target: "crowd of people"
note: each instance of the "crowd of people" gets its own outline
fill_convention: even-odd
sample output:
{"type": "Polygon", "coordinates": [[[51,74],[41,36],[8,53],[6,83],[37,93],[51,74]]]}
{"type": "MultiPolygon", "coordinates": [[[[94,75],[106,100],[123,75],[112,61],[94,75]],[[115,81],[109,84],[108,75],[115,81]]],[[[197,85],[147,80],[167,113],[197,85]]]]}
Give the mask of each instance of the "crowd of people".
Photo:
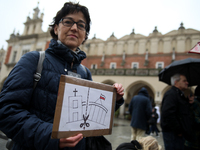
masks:
{"type": "MultiPolygon", "coordinates": [[[[52,37],[49,47],[45,52],[45,58],[43,64],[42,76],[36,87],[33,89],[34,83],[33,76],[36,70],[39,57],[39,53],[35,51],[25,54],[18,62],[10,73],[3,86],[0,96],[0,130],[4,132],[7,136],[13,140],[13,150],[25,150],[29,149],[38,150],[84,150],[87,141],[81,132],[69,138],[53,139],[51,138],[53,122],[57,97],[60,78],[61,74],[74,76],[89,80],[93,80],[89,69],[81,65],[82,60],[86,59],[86,54],[78,47],[87,40],[90,29],[91,20],[88,8],[77,3],[67,2],[63,6],[56,14],[50,27],[50,33],[52,37]]],[[[181,74],[175,74],[171,79],[172,88],[166,92],[163,98],[161,108],[161,131],[157,128],[158,111],[152,103],[147,89],[143,87],[139,90],[138,94],[133,97],[129,105],[129,110],[131,117],[131,142],[119,144],[117,150],[121,150],[131,143],[131,147],[146,150],[160,150],[161,148],[156,139],[151,136],[144,137],[145,133],[152,136],[155,132],[157,138],[162,131],[165,150],[195,150],[200,149],[200,131],[199,127],[200,121],[200,88],[198,85],[193,96],[185,97],[184,92],[188,87],[188,83],[186,77],[181,74]]],[[[117,93],[115,106],[116,110],[124,103],[123,95],[125,90],[121,84],[116,83],[112,86],[116,89],[117,93]]]]}
{"type": "MultiPolygon", "coordinates": [[[[199,123],[200,115],[199,111],[198,98],[197,98],[194,103],[194,96],[190,95],[186,97],[183,92],[188,88],[188,82],[186,76],[182,74],[176,74],[171,77],[171,83],[172,87],[170,90],[166,92],[163,98],[161,108],[161,125],[163,136],[164,143],[165,147],[165,150],[195,150],[200,149],[200,143],[199,145],[200,138],[199,130],[200,132],[199,123]]],[[[195,96],[196,96],[200,95],[199,90],[198,91],[199,87],[198,85],[195,91],[195,96]]]]}
{"type": "Polygon", "coordinates": [[[185,75],[177,73],[171,77],[171,85],[172,85],[171,89],[166,92],[163,97],[161,107],[161,120],[160,122],[161,128],[161,132],[158,128],[157,125],[158,114],[154,104],[152,106],[151,100],[146,89],[144,87],[139,91],[137,95],[132,98],[129,107],[129,111],[131,115],[131,132],[132,130],[131,140],[138,140],[143,137],[144,137],[144,133],[152,135],[155,133],[157,137],[159,137],[159,133],[162,132],[163,139],[164,145],[165,150],[200,150],[200,127],[199,129],[200,121],[200,86],[196,87],[194,95],[185,96],[184,91],[188,89],[188,82],[185,75]]]}

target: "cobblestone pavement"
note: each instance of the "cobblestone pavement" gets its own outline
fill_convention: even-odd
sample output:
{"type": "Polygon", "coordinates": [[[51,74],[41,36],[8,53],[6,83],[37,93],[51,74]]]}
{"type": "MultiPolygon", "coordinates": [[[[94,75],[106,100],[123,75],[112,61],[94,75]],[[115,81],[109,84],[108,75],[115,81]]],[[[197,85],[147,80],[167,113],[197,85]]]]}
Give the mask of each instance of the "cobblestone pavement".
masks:
{"type": "MultiPolygon", "coordinates": [[[[115,150],[118,145],[125,142],[130,142],[131,132],[130,121],[128,120],[114,118],[114,121],[112,130],[112,134],[110,135],[105,135],[105,136],[107,139],[108,140],[112,143],[112,149],[115,150]]],[[[7,140],[6,142],[5,136],[0,130],[0,150],[8,150],[5,147],[7,140]]],[[[159,136],[161,137],[156,137],[155,135],[151,135],[156,138],[161,146],[162,146],[162,150],[164,150],[163,139],[162,140],[162,135],[160,132],[159,136]]],[[[144,136],[146,136],[145,134],[144,136]]]]}
{"type": "MultiPolygon", "coordinates": [[[[105,135],[106,139],[110,141],[112,144],[112,149],[115,150],[117,147],[118,146],[122,143],[127,142],[127,143],[131,141],[130,139],[131,137],[131,132],[130,121],[128,120],[114,118],[114,122],[112,130],[112,134],[110,135],[105,135]]],[[[158,142],[162,147],[162,150],[164,150],[164,147],[163,140],[161,132],[160,132],[158,137],[155,135],[151,135],[156,138],[158,142]]],[[[160,128],[159,126],[158,124],[158,128],[160,128]]],[[[146,135],[145,135],[143,136],[148,136],[146,135]]]]}

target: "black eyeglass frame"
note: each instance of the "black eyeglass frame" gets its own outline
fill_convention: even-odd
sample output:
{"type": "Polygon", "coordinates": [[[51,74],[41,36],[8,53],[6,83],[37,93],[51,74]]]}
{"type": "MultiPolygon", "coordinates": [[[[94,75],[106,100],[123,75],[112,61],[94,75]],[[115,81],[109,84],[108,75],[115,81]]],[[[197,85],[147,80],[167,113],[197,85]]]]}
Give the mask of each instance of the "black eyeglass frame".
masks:
{"type": "Polygon", "coordinates": [[[85,22],[81,21],[75,22],[72,18],[64,17],[66,18],[61,18],[61,19],[58,23],[58,24],[62,22],[63,25],[67,27],[71,27],[69,26],[64,25],[63,20],[64,19],[68,19],[72,21],[74,23],[70,26],[72,27],[75,23],[77,26],[77,28],[83,31],[87,31],[86,30],[87,28],[87,24],[85,22]],[[80,23],[80,22],[85,24],[85,26],[84,30],[82,30],[83,28],[79,28],[78,23],[80,23]]]}

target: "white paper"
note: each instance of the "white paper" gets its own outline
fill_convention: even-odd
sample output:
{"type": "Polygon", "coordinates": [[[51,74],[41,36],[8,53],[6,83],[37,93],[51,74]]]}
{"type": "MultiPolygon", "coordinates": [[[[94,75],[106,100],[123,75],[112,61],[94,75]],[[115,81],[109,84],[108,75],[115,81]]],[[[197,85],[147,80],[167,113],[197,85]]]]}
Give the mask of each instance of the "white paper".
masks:
{"type": "Polygon", "coordinates": [[[65,82],[65,87],[64,91],[63,102],[59,127],[59,131],[75,131],[88,130],[109,129],[110,125],[111,114],[112,106],[113,92],[106,91],[88,87],[77,85],[66,83],[65,82]]]}

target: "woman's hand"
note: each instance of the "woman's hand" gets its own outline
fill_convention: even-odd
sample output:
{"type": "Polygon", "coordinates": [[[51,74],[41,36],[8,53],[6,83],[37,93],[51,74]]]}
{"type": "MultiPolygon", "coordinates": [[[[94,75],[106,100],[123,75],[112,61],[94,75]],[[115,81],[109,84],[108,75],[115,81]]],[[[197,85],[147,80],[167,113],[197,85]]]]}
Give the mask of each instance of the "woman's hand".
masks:
{"type": "Polygon", "coordinates": [[[75,147],[79,141],[83,138],[83,136],[81,133],[77,135],[72,137],[66,138],[64,138],[60,139],[59,144],[59,148],[71,147],[75,147]]]}
{"type": "Polygon", "coordinates": [[[118,101],[119,100],[123,97],[124,93],[124,89],[121,84],[115,83],[113,86],[116,88],[117,92],[117,96],[116,100],[118,101]]]}

